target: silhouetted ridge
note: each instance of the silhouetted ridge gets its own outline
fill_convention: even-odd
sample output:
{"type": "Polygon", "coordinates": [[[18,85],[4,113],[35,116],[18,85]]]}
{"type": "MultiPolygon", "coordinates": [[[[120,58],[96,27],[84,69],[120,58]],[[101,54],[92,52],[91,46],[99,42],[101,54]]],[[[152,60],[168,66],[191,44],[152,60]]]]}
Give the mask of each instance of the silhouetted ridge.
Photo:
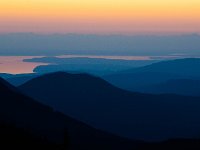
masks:
{"type": "Polygon", "coordinates": [[[16,89],[11,85],[5,81],[1,79],[0,80],[0,98],[1,96],[0,105],[0,109],[1,119],[11,123],[13,123],[18,127],[27,128],[31,130],[34,134],[38,135],[42,135],[47,137],[52,140],[59,139],[58,137],[59,131],[61,127],[59,124],[55,124],[52,119],[48,118],[52,115],[53,118],[53,112],[51,108],[40,104],[40,103],[18,92],[18,90],[16,89]],[[56,131],[54,133],[48,132],[52,130],[52,131],[56,131]],[[51,123],[53,124],[48,124],[51,123]]]}
{"type": "Polygon", "coordinates": [[[143,88],[144,89],[150,87],[150,89],[152,85],[156,85],[167,81],[173,79],[200,79],[200,68],[199,70],[200,63],[200,59],[198,58],[186,58],[184,59],[180,59],[163,61],[151,64],[143,67],[135,68],[125,71],[120,72],[106,76],[103,77],[105,80],[120,88],[127,89],[125,90],[144,92],[143,88]]]}
{"type": "MultiPolygon", "coordinates": [[[[5,127],[10,124],[15,126],[13,128],[25,130],[25,134],[30,134],[30,138],[34,137],[38,137],[39,142],[41,137],[46,140],[51,144],[61,146],[67,146],[73,150],[94,150],[92,149],[100,150],[105,148],[109,150],[116,149],[120,150],[124,148],[129,150],[138,145],[137,143],[124,138],[119,137],[96,129],[81,122],[73,119],[61,113],[55,111],[50,107],[43,105],[36,101],[18,92],[18,90],[11,86],[13,89],[8,88],[10,85],[6,82],[0,78],[0,124],[6,125],[5,127]]],[[[19,134],[24,134],[23,131],[21,133],[13,136],[22,136],[19,134]]],[[[11,140],[11,145],[14,144],[11,140]]],[[[40,147],[35,148],[40,150],[40,147]]],[[[15,148],[20,148],[19,146],[15,148]]]]}
{"type": "Polygon", "coordinates": [[[96,88],[97,85],[103,88],[106,87],[106,88],[110,87],[111,89],[112,85],[98,77],[93,76],[88,74],[74,74],[63,72],[54,72],[56,73],[51,73],[41,76],[37,78],[32,79],[30,82],[39,81],[39,80],[44,83],[46,81],[52,80],[50,82],[59,83],[63,85],[68,86],[76,85],[78,89],[78,85],[80,88],[84,87],[93,89],[94,86],[96,88]],[[57,82],[54,82],[55,81],[57,82]]]}
{"type": "MultiPolygon", "coordinates": [[[[39,83],[42,88],[44,85],[44,89],[42,90],[47,90],[56,94],[57,94],[57,92],[61,94],[64,92],[66,94],[70,94],[70,95],[74,94],[75,98],[77,96],[90,94],[96,96],[95,94],[102,95],[103,95],[106,93],[110,94],[116,90],[118,90],[118,89],[102,79],[98,77],[93,76],[88,74],[72,74],[64,72],[57,72],[53,73],[47,74],[31,80],[21,86],[22,87],[26,88],[26,85],[32,84],[32,88],[37,87],[38,83],[39,83]],[[46,85],[48,85],[48,88],[45,88],[46,85]],[[55,87],[59,87],[60,88],[55,88],[55,87]]],[[[36,91],[38,90],[36,89],[35,89],[36,91]]]]}
{"type": "Polygon", "coordinates": [[[137,93],[130,92],[117,88],[103,80],[103,79],[83,74],[77,74],[59,73],[61,72],[44,75],[31,80],[19,87],[23,92],[43,103],[51,106],[56,110],[58,110],[72,117],[85,122],[97,128],[101,129],[123,136],[135,139],[148,140],[165,140],[170,138],[185,137],[185,138],[197,136],[200,132],[200,128],[194,128],[194,125],[200,125],[200,98],[165,94],[166,95],[157,95],[137,93]]]}
{"type": "Polygon", "coordinates": [[[186,58],[184,59],[179,59],[164,61],[158,62],[153,64],[138,68],[127,71],[127,72],[131,73],[140,72],[155,72],[162,73],[160,72],[166,73],[177,74],[187,76],[199,76],[200,74],[200,70],[198,69],[200,65],[200,59],[198,58],[186,58]]]}
{"type": "Polygon", "coordinates": [[[0,77],[4,79],[10,78],[14,76],[14,75],[6,73],[0,73],[0,77]]]}
{"type": "Polygon", "coordinates": [[[0,77],[0,87],[2,90],[8,88],[13,88],[13,86],[11,85],[6,81],[0,77]]]}

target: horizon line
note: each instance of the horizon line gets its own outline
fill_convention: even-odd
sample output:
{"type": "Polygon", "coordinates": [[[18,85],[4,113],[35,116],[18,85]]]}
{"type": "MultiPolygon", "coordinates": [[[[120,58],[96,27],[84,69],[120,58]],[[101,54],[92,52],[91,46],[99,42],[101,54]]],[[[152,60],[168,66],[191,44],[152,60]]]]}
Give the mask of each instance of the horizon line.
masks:
{"type": "Polygon", "coordinates": [[[180,33],[166,33],[168,32],[164,33],[166,32],[160,33],[132,33],[128,34],[124,33],[84,33],[68,32],[63,33],[57,32],[50,33],[42,32],[11,32],[3,33],[5,32],[0,32],[1,37],[2,35],[6,35],[24,34],[37,35],[41,35],[45,36],[56,35],[76,35],[97,36],[125,36],[129,37],[134,36],[192,36],[190,35],[196,36],[200,36],[200,32],[192,32],[182,33],[184,32],[180,33]]]}

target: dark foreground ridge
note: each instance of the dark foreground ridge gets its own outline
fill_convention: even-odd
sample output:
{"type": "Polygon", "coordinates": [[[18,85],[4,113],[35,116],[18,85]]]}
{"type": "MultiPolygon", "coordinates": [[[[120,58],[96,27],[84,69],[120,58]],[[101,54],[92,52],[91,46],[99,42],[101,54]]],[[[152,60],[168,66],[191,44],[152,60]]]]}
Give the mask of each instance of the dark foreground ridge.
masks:
{"type": "Polygon", "coordinates": [[[150,149],[161,150],[159,149],[167,150],[180,149],[191,150],[200,148],[200,140],[186,139],[172,140],[164,142],[151,143],[147,143],[139,141],[128,140],[128,139],[118,137],[113,135],[93,128],[85,124],[75,120],[62,114],[63,113],[56,112],[51,108],[41,104],[30,98],[22,94],[15,88],[10,85],[2,79],[0,79],[0,134],[0,149],[10,149],[14,146],[16,149],[21,149],[23,150],[28,149],[33,150],[38,149],[61,150],[67,149],[72,150],[140,150],[146,150],[150,149]]]}
{"type": "MultiPolygon", "coordinates": [[[[0,98],[1,96],[0,105],[0,122],[2,133],[8,133],[6,136],[10,135],[9,139],[10,141],[10,145],[15,144],[17,139],[19,140],[23,140],[27,139],[27,142],[34,144],[39,148],[40,144],[36,144],[42,142],[41,145],[47,145],[47,148],[54,144],[62,147],[64,144],[68,149],[83,150],[91,150],[95,149],[99,150],[107,148],[108,150],[117,149],[122,149],[124,148],[128,150],[133,148],[137,146],[135,142],[98,130],[87,125],[81,122],[75,120],[61,113],[55,111],[51,108],[41,104],[30,98],[22,94],[15,88],[2,79],[0,79],[0,98]],[[45,141],[42,140],[45,139],[45,141]]],[[[4,134],[0,134],[0,136],[5,136],[4,134]]],[[[0,145],[4,143],[2,140],[0,145]]],[[[27,146],[26,144],[23,146],[27,146]]]]}
{"type": "Polygon", "coordinates": [[[200,98],[167,94],[159,95],[143,94],[130,92],[117,88],[100,78],[85,74],[71,74],[63,72],[58,72],[49,74],[33,79],[19,87],[21,91],[43,103],[52,107],[56,110],[58,110],[72,117],[82,121],[96,128],[104,130],[127,138],[142,140],[156,140],[154,141],[166,140],[174,138],[190,138],[199,137],[200,133],[200,98]]]}

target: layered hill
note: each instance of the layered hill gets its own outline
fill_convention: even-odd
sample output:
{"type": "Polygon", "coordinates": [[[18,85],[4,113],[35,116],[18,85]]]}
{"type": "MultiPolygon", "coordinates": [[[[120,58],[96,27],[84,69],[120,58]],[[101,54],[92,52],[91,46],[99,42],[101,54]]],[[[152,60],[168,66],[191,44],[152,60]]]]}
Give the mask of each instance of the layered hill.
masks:
{"type": "MultiPolygon", "coordinates": [[[[59,145],[66,145],[68,149],[79,150],[106,149],[110,150],[115,149],[131,149],[135,147],[135,142],[98,130],[87,125],[79,121],[77,121],[67,116],[52,109],[52,108],[42,104],[29,97],[22,94],[16,88],[12,86],[2,79],[0,79],[0,123],[4,129],[13,130],[13,134],[10,135],[15,136],[17,141],[18,136],[20,140],[21,135],[23,135],[22,140],[29,137],[30,133],[31,137],[43,137],[41,138],[51,142],[59,145]],[[15,135],[14,132],[18,133],[18,128],[20,133],[15,135]]],[[[10,136],[10,145],[14,144],[10,136]]],[[[39,149],[40,147],[36,147],[39,149]]]]}
{"type": "Polygon", "coordinates": [[[186,79],[173,79],[175,80],[170,80],[165,82],[153,85],[138,89],[138,91],[141,91],[147,93],[151,93],[158,94],[167,93],[183,95],[188,96],[200,96],[200,80],[186,79]]]}
{"type": "Polygon", "coordinates": [[[163,95],[156,95],[136,93],[130,92],[117,88],[100,78],[85,74],[71,74],[63,72],[58,72],[45,75],[31,80],[19,87],[21,91],[45,104],[47,104],[60,111],[70,116],[85,122],[97,128],[101,129],[126,137],[143,140],[165,140],[170,138],[187,137],[193,138],[194,137],[198,137],[200,133],[200,129],[198,127],[200,124],[200,98],[165,94],[163,95]]]}
{"type": "Polygon", "coordinates": [[[200,72],[199,68],[200,64],[200,59],[198,58],[188,58],[184,59],[180,59],[164,61],[141,67],[128,70],[114,74],[103,76],[104,79],[109,82],[119,87],[127,90],[136,91],[143,91],[140,89],[146,89],[144,88],[157,84],[155,85],[160,84],[169,80],[184,79],[191,79],[196,80],[200,79],[200,72]]]}

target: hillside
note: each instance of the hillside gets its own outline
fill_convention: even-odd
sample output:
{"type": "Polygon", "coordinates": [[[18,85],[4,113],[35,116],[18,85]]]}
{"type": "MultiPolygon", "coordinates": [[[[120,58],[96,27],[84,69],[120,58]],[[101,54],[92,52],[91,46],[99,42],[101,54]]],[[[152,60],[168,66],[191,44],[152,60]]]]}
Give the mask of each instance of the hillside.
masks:
{"type": "Polygon", "coordinates": [[[62,72],[58,72],[56,73],[48,74],[31,80],[18,88],[28,95],[39,100],[42,103],[50,105],[55,109],[95,127],[101,129],[126,137],[143,140],[165,140],[171,138],[186,137],[197,137],[200,133],[200,129],[194,126],[200,125],[199,116],[200,118],[200,99],[195,97],[180,96],[176,95],[157,95],[134,93],[122,90],[113,86],[100,78],[91,76],[86,74],[70,74],[62,72]]]}
{"type": "Polygon", "coordinates": [[[38,102],[22,94],[15,88],[2,79],[0,79],[0,98],[1,96],[0,105],[0,120],[2,124],[8,125],[10,124],[15,126],[13,127],[19,128],[26,131],[32,135],[38,137],[42,137],[57,144],[63,144],[63,139],[67,136],[67,142],[70,149],[77,150],[82,150],[89,149],[87,150],[100,149],[106,149],[110,150],[115,149],[131,149],[135,146],[135,142],[98,130],[87,125],[79,121],[77,121],[63,114],[53,110],[52,108],[41,104],[38,102]]]}
{"type": "Polygon", "coordinates": [[[186,79],[173,79],[175,80],[171,80],[161,83],[157,84],[144,88],[139,89],[138,91],[144,92],[147,93],[153,93],[158,94],[167,93],[183,95],[188,96],[200,96],[200,80],[186,79]]]}
{"type": "Polygon", "coordinates": [[[145,89],[150,86],[160,84],[169,80],[184,79],[191,79],[195,80],[196,79],[200,79],[200,72],[199,68],[200,64],[200,59],[196,58],[188,58],[184,59],[180,59],[164,61],[159,62],[149,65],[142,67],[131,69],[113,74],[107,75],[102,77],[105,79],[105,80],[121,88],[132,91],[142,91],[142,89],[145,89]]]}

